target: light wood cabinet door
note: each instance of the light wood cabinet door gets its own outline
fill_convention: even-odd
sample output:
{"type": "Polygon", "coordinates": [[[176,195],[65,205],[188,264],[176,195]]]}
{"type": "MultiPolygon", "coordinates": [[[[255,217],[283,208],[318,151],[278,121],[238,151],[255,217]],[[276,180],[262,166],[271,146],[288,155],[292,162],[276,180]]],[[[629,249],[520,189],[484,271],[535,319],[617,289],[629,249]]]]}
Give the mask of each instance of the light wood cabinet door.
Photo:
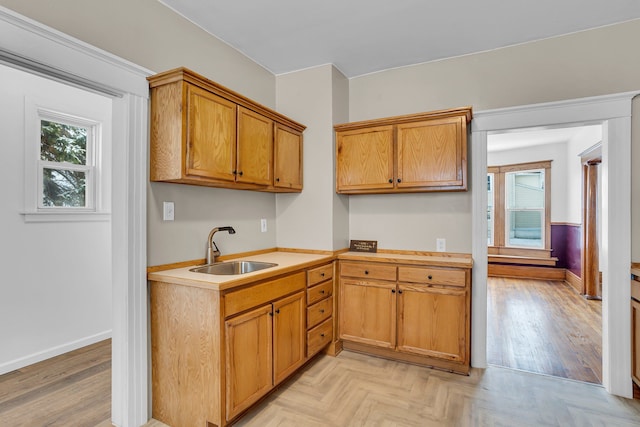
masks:
{"type": "Polygon", "coordinates": [[[303,185],[302,181],[303,177],[302,167],[302,133],[276,123],[275,129],[274,150],[274,187],[286,189],[292,189],[301,190],[303,185]]]}
{"type": "Polygon", "coordinates": [[[235,178],[234,172],[236,163],[236,104],[195,86],[187,85],[187,136],[186,175],[211,178],[233,182],[235,178]]]}
{"type": "Polygon", "coordinates": [[[632,376],[636,384],[640,385],[640,302],[632,299],[631,303],[632,335],[632,376]]]}
{"type": "Polygon", "coordinates": [[[237,317],[225,321],[226,373],[226,392],[227,402],[226,419],[230,420],[259,399],[272,388],[273,375],[272,352],[272,305],[268,304],[237,317]]]}
{"type": "Polygon", "coordinates": [[[394,161],[393,126],[374,127],[341,132],[337,132],[336,181],[337,191],[388,189],[394,188],[394,161]]]}
{"type": "Polygon", "coordinates": [[[395,348],[396,334],[396,283],[350,280],[345,279],[340,282],[340,303],[339,308],[340,338],[342,339],[385,348],[395,348]]]}
{"type": "Polygon", "coordinates": [[[399,351],[434,357],[451,361],[462,362],[466,361],[466,290],[451,288],[436,288],[424,285],[398,284],[398,338],[397,347],[399,351]]]}
{"type": "Polygon", "coordinates": [[[274,385],[279,383],[287,377],[305,362],[305,338],[306,330],[305,325],[306,309],[304,292],[300,292],[296,294],[273,303],[273,343],[274,385]]]}
{"type": "Polygon", "coordinates": [[[243,107],[238,107],[238,129],[236,182],[265,185],[268,186],[272,184],[273,176],[273,120],[252,111],[243,107]]]}
{"type": "Polygon", "coordinates": [[[462,116],[442,119],[416,122],[397,125],[398,168],[396,181],[398,188],[425,187],[447,187],[453,189],[466,189],[466,128],[462,116]]]}

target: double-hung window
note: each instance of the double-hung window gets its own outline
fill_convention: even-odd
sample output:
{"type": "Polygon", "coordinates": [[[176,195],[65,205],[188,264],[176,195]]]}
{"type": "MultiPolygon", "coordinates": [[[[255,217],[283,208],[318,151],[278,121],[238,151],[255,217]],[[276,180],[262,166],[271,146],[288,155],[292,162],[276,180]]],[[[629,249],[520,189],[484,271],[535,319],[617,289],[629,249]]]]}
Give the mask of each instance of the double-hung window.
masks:
{"type": "MultiPolygon", "coordinates": [[[[495,166],[488,168],[488,244],[490,253],[504,255],[532,255],[532,251],[543,251],[550,255],[550,203],[551,161],[495,166]]],[[[537,256],[544,256],[541,252],[537,256]]]]}
{"type": "Polygon", "coordinates": [[[80,120],[61,117],[50,113],[40,115],[40,154],[38,164],[38,210],[63,209],[94,211],[95,207],[95,137],[98,125],[94,123],[80,120]]]}

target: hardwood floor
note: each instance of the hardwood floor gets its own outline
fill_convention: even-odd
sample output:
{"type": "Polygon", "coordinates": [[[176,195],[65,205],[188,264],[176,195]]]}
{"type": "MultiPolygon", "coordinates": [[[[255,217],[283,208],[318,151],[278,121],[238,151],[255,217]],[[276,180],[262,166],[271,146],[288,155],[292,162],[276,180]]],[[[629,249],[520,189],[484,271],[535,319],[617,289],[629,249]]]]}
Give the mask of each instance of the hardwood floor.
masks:
{"type": "MultiPolygon", "coordinates": [[[[409,427],[450,426],[462,427],[471,426],[640,426],[640,402],[611,396],[601,386],[497,367],[484,370],[472,369],[469,377],[344,351],[337,357],[320,356],[237,422],[236,426],[249,427],[289,426],[298,427],[404,426],[409,427]]],[[[108,427],[110,400],[110,344],[102,343],[0,377],[0,426],[49,426],[108,427]]],[[[145,427],[165,427],[163,423],[152,419],[145,427]]]]}
{"type": "Polygon", "coordinates": [[[584,299],[567,284],[559,282],[518,279],[488,278],[488,322],[487,351],[488,363],[500,366],[599,384],[602,380],[602,326],[601,301],[584,299]]]}
{"type": "Polygon", "coordinates": [[[57,426],[93,426],[110,419],[111,403],[111,340],[106,340],[95,344],[0,376],[0,426],[23,427],[57,426]]]}

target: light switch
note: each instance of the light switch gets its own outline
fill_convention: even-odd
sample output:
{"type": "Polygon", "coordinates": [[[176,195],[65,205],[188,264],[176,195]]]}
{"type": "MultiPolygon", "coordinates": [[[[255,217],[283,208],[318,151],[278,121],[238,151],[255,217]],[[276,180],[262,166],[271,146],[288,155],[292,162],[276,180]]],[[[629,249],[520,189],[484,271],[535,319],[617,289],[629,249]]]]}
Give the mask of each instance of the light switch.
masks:
{"type": "Polygon", "coordinates": [[[263,218],[263,219],[260,220],[261,230],[262,233],[267,232],[267,220],[263,218]]]}
{"type": "Polygon", "coordinates": [[[174,221],[174,212],[175,214],[174,202],[163,202],[163,220],[166,221],[174,221]]]}
{"type": "Polygon", "coordinates": [[[446,250],[446,239],[444,238],[437,238],[436,241],[436,251],[441,252],[445,252],[446,250]]]}

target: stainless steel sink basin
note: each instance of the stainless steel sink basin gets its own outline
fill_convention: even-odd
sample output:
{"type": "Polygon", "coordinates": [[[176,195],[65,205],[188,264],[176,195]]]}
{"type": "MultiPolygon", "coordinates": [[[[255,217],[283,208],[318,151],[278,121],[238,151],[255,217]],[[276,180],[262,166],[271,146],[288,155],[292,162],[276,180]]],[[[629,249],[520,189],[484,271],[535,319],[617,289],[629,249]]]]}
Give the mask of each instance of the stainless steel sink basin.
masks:
{"type": "Polygon", "coordinates": [[[216,275],[233,275],[244,274],[265,269],[268,268],[277,266],[279,264],[254,261],[229,261],[227,262],[220,262],[201,266],[190,269],[189,271],[216,275]]]}

